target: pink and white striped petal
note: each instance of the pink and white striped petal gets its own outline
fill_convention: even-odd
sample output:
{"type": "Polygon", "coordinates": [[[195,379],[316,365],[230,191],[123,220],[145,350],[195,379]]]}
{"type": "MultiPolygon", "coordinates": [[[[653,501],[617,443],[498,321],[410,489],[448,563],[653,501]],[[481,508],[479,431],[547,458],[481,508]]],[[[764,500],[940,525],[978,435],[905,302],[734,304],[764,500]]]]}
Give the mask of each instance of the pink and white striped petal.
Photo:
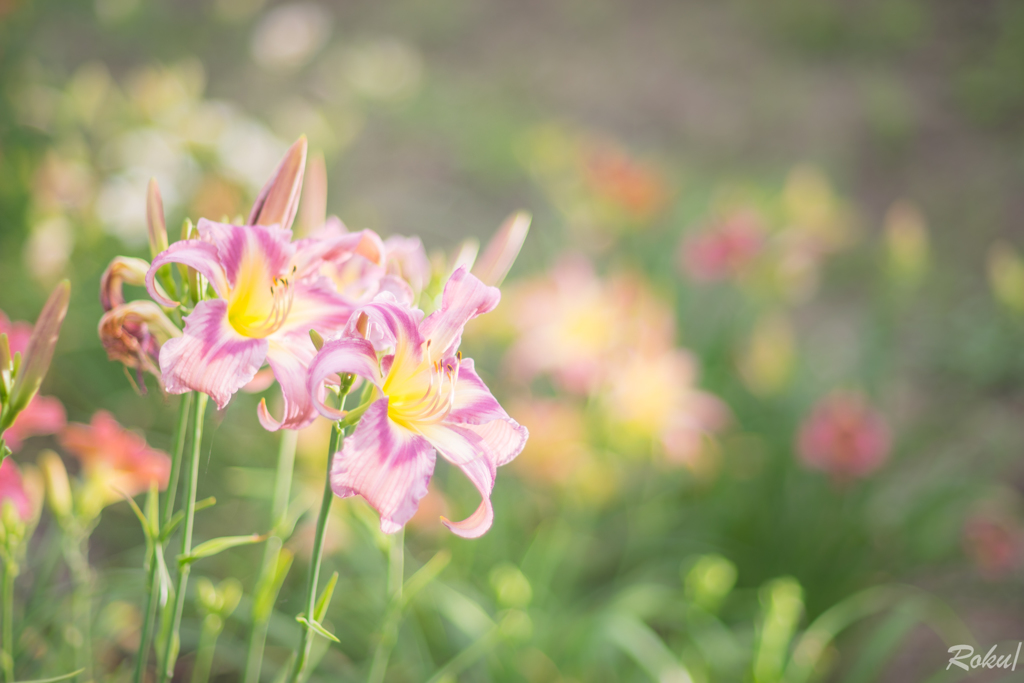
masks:
{"type": "Polygon", "coordinates": [[[443,518],[444,523],[456,534],[466,538],[475,538],[488,531],[493,519],[493,511],[490,499],[496,476],[496,465],[487,450],[480,435],[462,425],[455,425],[448,422],[434,425],[418,425],[419,433],[447,460],[461,469],[477,489],[481,496],[482,500],[476,511],[468,518],[460,522],[452,522],[443,518]]]}
{"type": "Polygon", "coordinates": [[[372,345],[365,339],[347,337],[326,343],[316,356],[309,369],[307,389],[316,410],[329,419],[336,420],[341,419],[346,414],[325,404],[325,384],[340,373],[351,373],[364,378],[379,386],[383,382],[376,353],[372,345]]]}
{"type": "Polygon", "coordinates": [[[277,277],[289,277],[288,271],[295,249],[291,242],[291,231],[274,226],[255,225],[251,226],[239,226],[200,219],[197,228],[202,239],[215,245],[228,282],[232,288],[246,285],[239,278],[272,280],[277,277]]]}
{"type": "Polygon", "coordinates": [[[168,341],[161,347],[159,360],[165,387],[169,393],[178,394],[191,390],[200,391],[209,395],[222,410],[236,391],[253,379],[267,356],[268,340],[248,338],[238,333],[227,320],[227,302],[219,300],[201,301],[185,320],[185,328],[182,336],[168,341]]]}
{"type": "Polygon", "coordinates": [[[388,419],[388,400],[385,396],[367,409],[353,435],[346,440],[341,451],[335,454],[330,475],[332,488],[337,495],[343,498],[359,494],[377,510],[381,518],[381,530],[385,533],[396,533],[416,512],[420,499],[426,495],[435,464],[434,448],[420,436],[399,427],[388,419]]]}
{"type": "Polygon", "coordinates": [[[280,338],[276,335],[270,339],[267,357],[271,369],[281,388],[284,405],[284,414],[282,419],[278,420],[271,415],[263,398],[258,407],[258,415],[261,425],[269,431],[276,431],[282,428],[291,429],[301,429],[311,424],[318,414],[307,386],[308,367],[316,351],[308,335],[295,334],[290,337],[280,338]]]}
{"type": "Polygon", "coordinates": [[[355,307],[341,296],[326,278],[318,276],[308,279],[299,281],[292,285],[293,299],[287,318],[280,328],[271,335],[272,339],[283,338],[294,338],[298,334],[312,347],[308,336],[311,329],[315,330],[325,338],[338,336],[350,319],[355,307]]]}
{"type": "Polygon", "coordinates": [[[464,267],[460,267],[452,275],[445,286],[442,298],[442,306],[423,321],[420,331],[424,337],[431,340],[430,356],[432,360],[444,359],[453,354],[459,345],[465,324],[471,319],[494,309],[500,300],[500,292],[498,288],[485,285],[464,267]]]}
{"type": "Polygon", "coordinates": [[[225,270],[222,266],[217,248],[213,243],[198,239],[191,239],[177,242],[156,256],[152,262],[146,275],[146,287],[151,297],[160,304],[169,307],[177,306],[178,302],[169,299],[155,281],[156,273],[160,267],[169,263],[177,263],[193,268],[208,280],[218,295],[223,298],[228,296],[230,288],[225,270]]]}

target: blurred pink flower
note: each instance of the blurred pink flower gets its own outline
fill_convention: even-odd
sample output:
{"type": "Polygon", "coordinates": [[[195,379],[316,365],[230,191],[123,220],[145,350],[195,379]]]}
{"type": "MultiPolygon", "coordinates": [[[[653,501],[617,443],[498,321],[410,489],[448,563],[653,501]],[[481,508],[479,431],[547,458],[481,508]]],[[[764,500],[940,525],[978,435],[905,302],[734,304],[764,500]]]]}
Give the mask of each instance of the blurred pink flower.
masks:
{"type": "MultiPolygon", "coordinates": [[[[13,453],[19,451],[24,441],[28,437],[55,434],[66,424],[66,415],[63,405],[57,398],[37,395],[32,398],[24,409],[17,415],[9,428],[0,435],[13,453]]],[[[2,310],[0,313],[0,334],[7,334],[11,356],[17,353],[25,353],[33,330],[32,325],[26,322],[9,320],[2,310]]]]}
{"type": "Polygon", "coordinates": [[[761,252],[765,243],[766,229],[758,215],[751,210],[738,210],[729,214],[706,230],[686,238],[681,245],[680,260],[683,268],[692,279],[699,282],[709,282],[739,276],[761,252]]]}
{"type": "Polygon", "coordinates": [[[836,391],[820,400],[801,426],[798,439],[798,452],[803,463],[809,467],[829,473],[836,481],[845,481],[853,478],[866,477],[879,468],[889,456],[891,443],[889,430],[882,415],[869,406],[865,397],[858,392],[836,391]]]}
{"type": "Polygon", "coordinates": [[[1020,566],[1024,555],[1024,534],[1018,522],[1007,514],[994,514],[989,511],[975,514],[966,521],[963,532],[964,549],[982,575],[990,579],[997,579],[1006,575],[1020,566]]]}
{"type": "Polygon", "coordinates": [[[463,359],[458,349],[466,322],[495,308],[501,295],[497,288],[486,286],[464,268],[457,269],[444,288],[441,308],[424,319],[420,311],[400,305],[386,292],[357,312],[342,338],[326,343],[310,366],[309,386],[318,410],[329,419],[339,419],[345,415],[325,405],[325,384],[340,373],[353,373],[374,384],[373,399],[354,431],[334,458],[331,475],[333,489],[340,498],[360,494],[381,514],[381,528],[386,534],[398,531],[416,512],[434,470],[435,450],[465,473],[483,498],[477,510],[462,522],[443,521],[455,534],[472,539],[488,531],[494,517],[490,499],[497,468],[516,458],[527,440],[527,431],[506,414],[475,371],[472,359],[463,359]]]}
{"type": "Polygon", "coordinates": [[[0,465],[0,507],[9,501],[14,505],[20,518],[24,521],[28,521],[33,518],[33,506],[24,486],[20,472],[17,466],[11,458],[6,458],[0,465]]]}
{"type": "Polygon", "coordinates": [[[120,500],[122,493],[133,496],[148,489],[152,481],[156,482],[162,490],[168,483],[171,465],[169,457],[162,451],[150,448],[142,436],[121,426],[110,413],[103,410],[95,412],[89,425],[75,423],[69,424],[60,434],[61,445],[66,451],[79,459],[88,477],[102,484],[107,502],[120,500]]]}
{"type": "Polygon", "coordinates": [[[28,404],[24,410],[18,414],[13,423],[3,434],[4,441],[13,453],[19,451],[25,439],[35,436],[54,434],[61,430],[66,424],[66,412],[61,402],[55,397],[36,395],[28,404]]]}
{"type": "Polygon", "coordinates": [[[31,324],[23,321],[11,321],[1,309],[0,312],[0,334],[7,334],[11,353],[24,352],[27,347],[33,329],[31,324]]]}
{"type": "Polygon", "coordinates": [[[547,276],[520,283],[511,292],[505,314],[520,334],[508,357],[509,372],[518,380],[528,381],[541,374],[551,374],[561,388],[572,393],[587,394],[599,388],[610,370],[626,350],[638,349],[653,353],[673,346],[673,318],[670,310],[655,298],[639,278],[624,273],[605,280],[599,278],[588,260],[577,255],[562,258],[547,276]]]}

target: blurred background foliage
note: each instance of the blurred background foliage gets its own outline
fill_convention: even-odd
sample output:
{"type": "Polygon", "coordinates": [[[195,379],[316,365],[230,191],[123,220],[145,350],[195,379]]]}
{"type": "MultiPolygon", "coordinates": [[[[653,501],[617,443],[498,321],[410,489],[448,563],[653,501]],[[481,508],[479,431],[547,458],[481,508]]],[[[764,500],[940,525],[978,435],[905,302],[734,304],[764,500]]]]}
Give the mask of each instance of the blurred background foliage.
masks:
{"type": "MultiPolygon", "coordinates": [[[[498,477],[495,527],[478,542],[448,536],[436,517],[475,506],[471,486],[443,468],[407,537],[407,575],[446,549],[452,562],[408,603],[387,681],[957,681],[959,671],[944,672],[949,644],[1020,640],[1022,558],[1024,265],[1019,256],[1024,135],[1024,7],[1012,0],[817,0],[470,2],[463,0],[331,3],[252,0],[0,0],[0,306],[12,319],[31,320],[53,282],[70,276],[74,298],[45,391],[63,401],[70,420],[84,422],[101,407],[166,450],[177,400],[152,391],[141,399],[96,339],[98,278],[113,254],[145,252],[145,184],[158,178],[172,227],[185,219],[242,215],[288,143],[303,132],[328,161],[329,209],[354,229],[421,235],[429,248],[450,252],[466,237],[486,238],[512,209],[531,209],[534,225],[495,312],[467,331],[467,351],[508,408],[533,433],[525,453],[498,477]]],[[[384,625],[386,557],[374,514],[358,500],[335,502],[325,573],[340,572],[328,623],[342,644],[319,648],[315,680],[363,680],[384,625]]],[[[258,427],[255,396],[239,395],[212,427],[198,494],[219,500],[196,520],[200,539],[267,530],[277,439],[258,427]]],[[[104,677],[125,681],[132,664],[143,583],[141,534],[127,504],[105,509],[89,550],[96,573],[94,647],[104,677]]],[[[239,680],[260,548],[239,548],[203,562],[184,624],[180,679],[190,676],[201,631],[220,624],[212,679],[239,680]]],[[[62,617],[71,599],[52,521],[44,516],[19,585],[18,677],[52,676],[72,666],[62,617]]],[[[272,622],[263,680],[272,680],[294,641],[312,532],[306,515],[286,545],[297,555],[272,622]]],[[[327,435],[322,424],[300,434],[295,495],[300,508],[317,500],[327,435]]],[[[28,440],[15,459],[29,464],[53,439],[28,440]]]]}

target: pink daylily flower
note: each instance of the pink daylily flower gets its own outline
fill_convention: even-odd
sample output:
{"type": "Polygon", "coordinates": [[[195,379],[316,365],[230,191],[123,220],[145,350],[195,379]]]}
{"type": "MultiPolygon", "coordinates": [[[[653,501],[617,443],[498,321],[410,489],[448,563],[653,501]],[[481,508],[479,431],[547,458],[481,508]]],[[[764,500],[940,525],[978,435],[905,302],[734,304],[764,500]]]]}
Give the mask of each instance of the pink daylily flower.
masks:
{"type": "Polygon", "coordinates": [[[26,522],[32,519],[34,515],[33,506],[24,485],[19,469],[11,458],[6,458],[0,465],[0,507],[9,501],[13,504],[20,518],[26,522]]]}
{"type": "Polygon", "coordinates": [[[364,233],[346,233],[332,239],[305,239],[291,242],[292,231],[272,225],[237,226],[200,219],[197,239],[176,242],[154,259],[145,279],[151,297],[166,307],[178,305],[159,290],[154,279],[159,267],[172,262],[189,266],[206,278],[219,298],[200,301],[186,318],[183,336],[167,341],[160,350],[159,362],[166,391],[174,394],[194,390],[208,394],[222,410],[235,392],[252,380],[265,361],[269,364],[284,394],[284,415],[281,421],[271,416],[264,401],[259,408],[260,423],[268,430],[303,428],[314,420],[316,413],[305,387],[306,370],[316,351],[307,333],[313,327],[329,335],[341,332],[355,306],[339,294],[332,282],[319,273],[324,261],[342,262],[375,241],[364,233]]]}
{"type": "Polygon", "coordinates": [[[356,313],[341,338],[326,343],[310,367],[309,389],[318,410],[330,419],[340,419],[345,414],[324,404],[325,383],[339,373],[353,373],[373,383],[373,401],[340,451],[334,455],[331,478],[334,491],[340,498],[360,494],[381,514],[381,529],[386,533],[396,532],[414,515],[421,499],[426,495],[435,464],[435,451],[462,470],[478,490],[483,500],[475,512],[460,523],[441,519],[456,535],[474,539],[488,530],[494,517],[490,499],[497,468],[519,455],[528,437],[528,431],[508,416],[476,373],[471,359],[463,359],[458,351],[463,328],[470,319],[494,309],[500,297],[499,289],[484,285],[464,267],[456,270],[444,288],[441,308],[424,319],[420,311],[399,305],[390,294],[384,293],[356,313]]]}

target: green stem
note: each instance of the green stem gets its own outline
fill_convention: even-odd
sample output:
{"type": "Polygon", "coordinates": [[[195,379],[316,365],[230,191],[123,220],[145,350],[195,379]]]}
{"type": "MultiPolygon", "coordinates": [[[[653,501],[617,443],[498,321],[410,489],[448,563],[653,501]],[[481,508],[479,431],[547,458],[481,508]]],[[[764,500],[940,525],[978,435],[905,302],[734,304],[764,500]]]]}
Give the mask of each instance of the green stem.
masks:
{"type": "MultiPolygon", "coordinates": [[[[275,481],[275,487],[272,500],[270,525],[276,530],[287,511],[290,496],[295,454],[298,435],[296,430],[284,430],[281,436],[275,481]]],[[[253,621],[245,670],[243,678],[244,683],[258,683],[260,675],[265,644],[272,610],[253,621]]],[[[283,540],[276,534],[269,539],[265,546],[261,570],[256,586],[269,588],[272,576],[277,570],[278,558],[283,540]]]]}
{"type": "Polygon", "coordinates": [[[3,582],[3,666],[5,683],[14,683],[14,603],[14,585],[18,570],[17,564],[12,560],[8,560],[5,564],[3,582]]]}
{"type": "MultiPolygon", "coordinates": [[[[336,423],[332,428],[322,501],[318,518],[311,562],[309,569],[306,599],[306,617],[310,624],[315,620],[315,606],[317,595],[317,588],[323,551],[324,539],[326,535],[328,517],[333,497],[330,479],[330,473],[333,454],[341,448],[343,437],[340,425],[336,423]]],[[[307,625],[302,631],[300,643],[295,663],[289,678],[290,683],[302,680],[312,645],[313,629],[307,625]]]]}
{"type": "MultiPolygon", "coordinates": [[[[160,579],[156,554],[164,552],[164,544],[155,538],[147,554],[148,575],[147,579],[148,591],[133,679],[134,683],[142,683],[150,646],[151,633],[157,612],[160,579]]],[[[165,509],[160,520],[159,529],[163,529],[173,512],[177,485],[180,478],[181,458],[183,452],[189,417],[189,409],[193,394],[189,391],[180,399],[177,421],[172,443],[172,466],[167,488],[165,509]]]]}
{"type": "MultiPolygon", "coordinates": [[[[208,396],[199,392],[196,397],[193,410],[193,436],[192,447],[189,454],[185,492],[185,514],[181,556],[188,556],[191,552],[191,547],[202,440],[203,423],[208,396]]],[[[160,669],[159,682],[164,683],[173,676],[180,640],[179,632],[191,562],[179,565],[178,585],[175,594],[175,605],[170,628],[167,634],[164,649],[164,661],[160,669]]]]}
{"type": "Polygon", "coordinates": [[[200,643],[192,672],[191,683],[207,683],[212,667],[217,641],[223,629],[223,620],[218,614],[209,614],[203,621],[200,638],[200,643]]]}
{"type": "Polygon", "coordinates": [[[375,651],[367,683],[382,683],[387,669],[389,659],[397,639],[401,616],[402,591],[404,580],[404,526],[391,536],[388,557],[388,587],[389,605],[381,637],[375,651]]]}
{"type": "Polygon", "coordinates": [[[91,607],[92,593],[92,579],[91,570],[88,564],[87,552],[89,536],[88,532],[73,533],[66,546],[65,557],[73,580],[72,609],[79,640],[73,643],[77,668],[84,669],[83,680],[88,681],[93,680],[92,671],[91,607]]]}

